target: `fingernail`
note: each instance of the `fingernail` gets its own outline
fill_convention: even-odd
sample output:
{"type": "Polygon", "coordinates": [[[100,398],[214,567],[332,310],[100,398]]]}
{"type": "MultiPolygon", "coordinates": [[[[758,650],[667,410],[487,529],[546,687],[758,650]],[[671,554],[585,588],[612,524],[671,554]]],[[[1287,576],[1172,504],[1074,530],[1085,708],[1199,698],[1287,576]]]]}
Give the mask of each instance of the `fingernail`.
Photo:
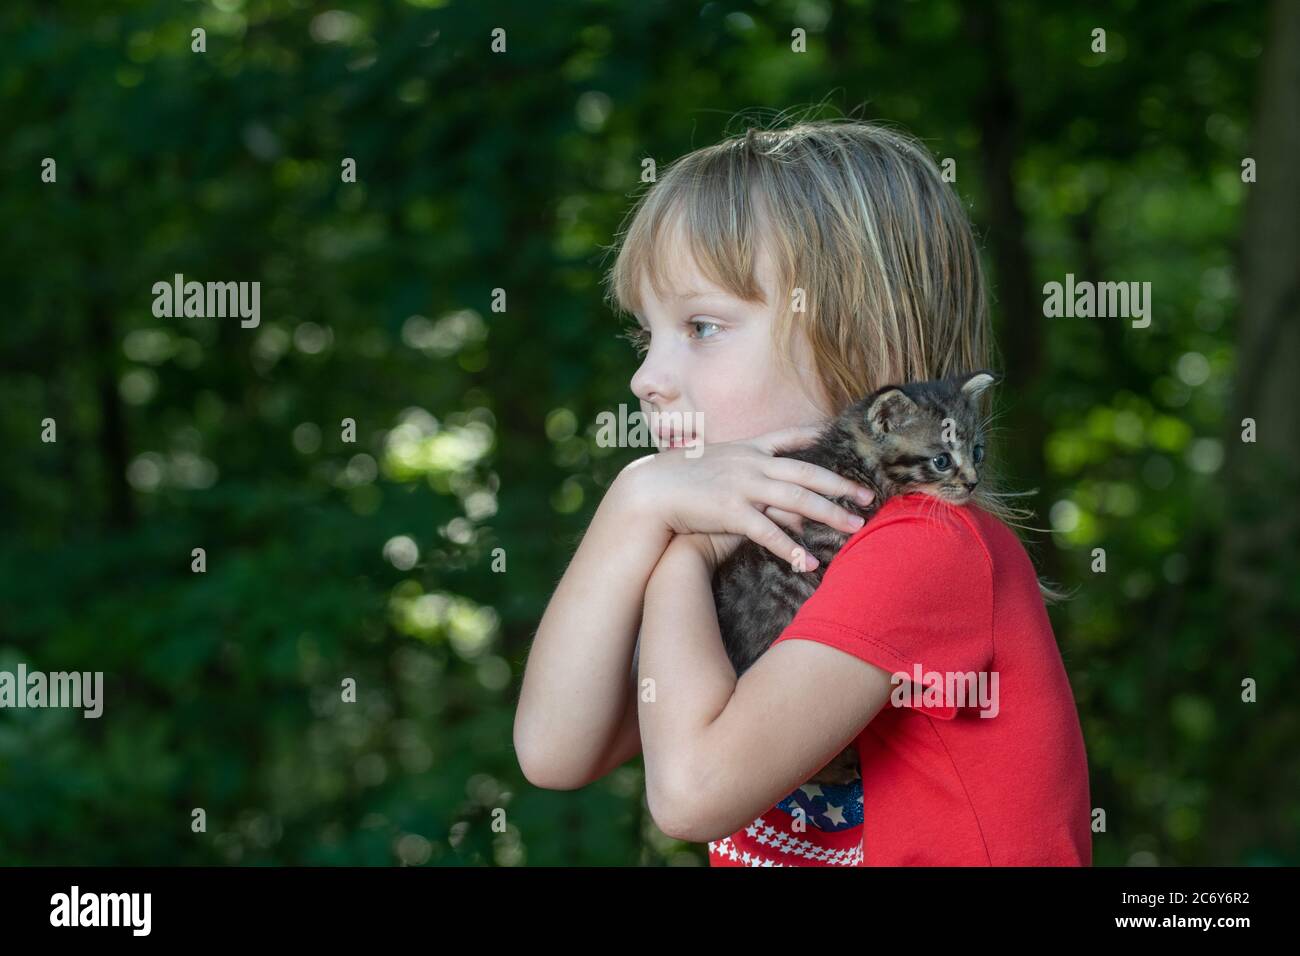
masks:
{"type": "Polygon", "coordinates": [[[860,528],[865,524],[865,520],[862,516],[856,515],[850,515],[850,524],[856,528],[860,528]]]}
{"type": "Polygon", "coordinates": [[[856,493],[856,499],[865,504],[870,504],[874,499],[874,494],[871,490],[863,488],[859,488],[856,493]]]}

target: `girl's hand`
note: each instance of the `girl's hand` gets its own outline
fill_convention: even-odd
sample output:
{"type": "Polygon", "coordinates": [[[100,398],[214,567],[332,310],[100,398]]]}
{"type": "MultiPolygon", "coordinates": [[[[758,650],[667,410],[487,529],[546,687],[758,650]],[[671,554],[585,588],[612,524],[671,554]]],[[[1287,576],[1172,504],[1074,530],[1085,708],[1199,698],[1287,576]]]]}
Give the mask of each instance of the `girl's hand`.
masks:
{"type": "Polygon", "coordinates": [[[820,466],[794,459],[774,457],[776,451],[792,450],[813,443],[821,429],[815,425],[780,430],[750,439],[705,445],[691,458],[683,448],[665,451],[636,460],[621,472],[618,479],[640,513],[662,523],[667,530],[680,535],[700,533],[746,537],[780,557],[810,571],[818,566],[816,558],[807,554],[777,525],[776,520],[798,532],[805,517],[852,534],[862,527],[863,519],[828,499],[836,497],[854,498],[864,506],[873,500],[872,491],[820,466]]]}

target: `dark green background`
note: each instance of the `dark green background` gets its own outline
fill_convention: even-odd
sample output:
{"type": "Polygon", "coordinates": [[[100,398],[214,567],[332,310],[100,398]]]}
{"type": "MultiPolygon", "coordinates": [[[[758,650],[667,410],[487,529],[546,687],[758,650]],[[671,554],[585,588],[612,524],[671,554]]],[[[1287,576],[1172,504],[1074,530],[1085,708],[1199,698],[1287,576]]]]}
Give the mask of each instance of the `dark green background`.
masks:
{"type": "Polygon", "coordinates": [[[658,163],[808,104],[901,125],[957,164],[957,183],[986,248],[1005,382],[998,455],[1053,534],[1032,537],[1039,567],[1076,593],[1052,615],[1088,741],[1093,805],[1107,812],[1093,845],[1097,864],[1300,864],[1297,740],[1297,385],[1295,264],[1296,162],[1277,117],[1295,116],[1298,90],[1264,70],[1269,55],[1297,57],[1294,32],[1268,3],[719,2],[715,3],[350,3],[266,2],[6,2],[0,10],[1,236],[5,314],[0,324],[0,668],[106,671],[104,717],[57,710],[0,712],[0,863],[701,864],[705,848],[664,839],[645,812],[639,761],[578,792],[541,792],[521,779],[510,736],[525,651],[548,598],[610,477],[641,450],[596,448],[595,415],[627,401],[637,358],[601,297],[600,273],[647,156],[658,163]],[[261,327],[243,330],[236,319],[155,319],[150,286],[181,272],[189,279],[261,281],[261,327]],[[1153,322],[1043,318],[1041,286],[1070,272],[1080,279],[1152,282],[1153,322]],[[384,557],[385,542],[404,534],[418,546],[419,564],[404,572],[384,557]],[[341,158],[357,159],[359,183],[340,183],[341,158]],[[358,703],[339,702],[342,678],[357,679],[358,703]],[[1241,182],[1245,156],[1259,159],[1259,183],[1241,182]],[[207,573],[190,573],[191,548],[206,548],[207,573]],[[58,160],[58,183],[39,181],[44,157],[58,160]],[[1243,416],[1256,418],[1259,442],[1240,441],[1243,416]],[[808,53],[790,52],[793,28],[808,30],[808,53]],[[207,53],[189,51],[193,27],[207,29],[207,53]],[[488,51],[496,26],[507,29],[507,54],[488,51]],[[207,810],[207,833],[190,832],[192,808],[207,810]],[[57,419],[57,443],[40,442],[43,418],[57,419]],[[1089,571],[1094,547],[1106,548],[1107,573],[1089,571]],[[341,419],[356,419],[357,443],[341,442],[341,419]],[[1258,681],[1258,703],[1240,701],[1246,677],[1258,681]],[[492,289],[506,289],[507,312],[490,311],[492,289]],[[1107,29],[1107,53],[1090,51],[1096,27],[1107,29]],[[489,568],[496,547],[506,549],[506,573],[489,568]],[[493,809],[505,809],[507,833],[492,831],[493,809]]]}

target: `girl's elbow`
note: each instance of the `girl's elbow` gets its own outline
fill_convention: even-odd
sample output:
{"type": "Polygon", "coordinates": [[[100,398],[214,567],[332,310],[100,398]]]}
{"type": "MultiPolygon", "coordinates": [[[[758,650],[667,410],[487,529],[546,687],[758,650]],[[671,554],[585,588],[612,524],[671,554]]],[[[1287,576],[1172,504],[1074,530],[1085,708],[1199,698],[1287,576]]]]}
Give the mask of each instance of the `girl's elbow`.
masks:
{"type": "Polygon", "coordinates": [[[553,751],[529,741],[521,735],[516,727],[513,741],[516,758],[523,776],[529,784],[540,789],[557,790],[577,790],[590,782],[588,778],[573,768],[556,759],[553,751]]]}
{"type": "Polygon", "coordinates": [[[705,773],[679,777],[675,785],[662,787],[657,792],[651,785],[647,774],[647,803],[655,823],[666,836],[689,843],[704,844],[728,837],[754,819],[757,813],[751,813],[737,798],[736,786],[725,781],[736,779],[724,773],[705,773]]]}
{"type": "Polygon", "coordinates": [[[579,789],[586,785],[589,781],[560,767],[532,758],[526,758],[521,752],[515,751],[522,774],[529,784],[539,789],[566,791],[579,789]]]}
{"type": "Polygon", "coordinates": [[[689,817],[689,805],[677,798],[670,798],[663,794],[656,794],[651,788],[647,787],[646,797],[648,810],[657,828],[667,837],[686,842],[696,842],[694,823],[689,817]]]}
{"type": "Polygon", "coordinates": [[[660,831],[670,838],[693,843],[705,842],[699,836],[708,822],[700,818],[699,809],[708,803],[700,799],[699,788],[687,780],[657,780],[648,772],[646,778],[646,793],[647,807],[653,820],[660,831]]]}
{"type": "Polygon", "coordinates": [[[708,843],[734,832],[734,830],[720,830],[716,819],[709,819],[699,814],[699,803],[678,802],[667,810],[658,812],[651,806],[651,815],[656,825],[665,836],[688,843],[701,844],[708,843]]]}

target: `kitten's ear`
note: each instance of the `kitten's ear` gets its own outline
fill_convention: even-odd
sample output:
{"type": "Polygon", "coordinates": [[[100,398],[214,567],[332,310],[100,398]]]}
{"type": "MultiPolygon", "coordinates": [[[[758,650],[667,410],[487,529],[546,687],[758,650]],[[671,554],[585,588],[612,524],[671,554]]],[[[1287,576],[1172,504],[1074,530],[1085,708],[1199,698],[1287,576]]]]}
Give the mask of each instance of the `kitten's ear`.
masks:
{"type": "Polygon", "coordinates": [[[873,431],[881,434],[890,432],[904,424],[918,411],[918,405],[898,387],[891,387],[880,392],[872,402],[868,410],[867,419],[873,431]]]}
{"type": "Polygon", "coordinates": [[[986,370],[982,370],[973,373],[964,380],[961,386],[961,390],[969,399],[975,399],[998,380],[995,374],[986,370]]]}

